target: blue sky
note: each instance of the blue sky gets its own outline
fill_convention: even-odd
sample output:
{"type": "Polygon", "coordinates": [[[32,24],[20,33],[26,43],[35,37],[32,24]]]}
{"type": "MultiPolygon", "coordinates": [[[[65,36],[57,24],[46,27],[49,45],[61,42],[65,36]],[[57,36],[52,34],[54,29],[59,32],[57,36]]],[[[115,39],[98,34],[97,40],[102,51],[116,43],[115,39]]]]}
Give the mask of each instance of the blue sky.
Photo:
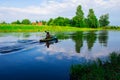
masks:
{"type": "Polygon", "coordinates": [[[86,17],[90,8],[93,8],[95,13],[98,18],[103,14],[109,13],[110,19],[111,24],[109,25],[120,25],[120,4],[120,0],[0,0],[0,22],[4,21],[9,22],[11,22],[17,20],[21,20],[27,18],[31,20],[31,21],[42,20],[49,20],[49,18],[54,18],[60,16],[71,18],[74,16],[75,16],[76,8],[78,5],[82,5],[82,8],[85,14],[85,18],[86,17]]]}

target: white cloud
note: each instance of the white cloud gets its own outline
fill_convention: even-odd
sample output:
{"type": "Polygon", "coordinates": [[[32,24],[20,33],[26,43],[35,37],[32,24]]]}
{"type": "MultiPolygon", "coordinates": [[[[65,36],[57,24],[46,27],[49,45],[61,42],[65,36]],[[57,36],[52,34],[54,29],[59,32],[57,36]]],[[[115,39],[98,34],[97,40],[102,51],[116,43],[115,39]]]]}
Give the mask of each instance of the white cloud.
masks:
{"type": "MultiPolygon", "coordinates": [[[[48,48],[41,48],[43,49],[39,48],[38,50],[39,52],[45,55],[49,56],[53,55],[52,56],[56,57],[56,59],[61,60],[65,58],[66,59],[71,59],[75,58],[78,59],[83,58],[87,60],[92,60],[103,57],[107,57],[110,53],[111,52],[113,51],[109,48],[99,48],[96,52],[96,48],[94,52],[94,48],[93,51],[89,52],[91,51],[88,51],[87,45],[85,48],[84,46],[84,50],[83,48],[80,53],[77,53],[74,49],[73,47],[69,46],[66,47],[68,48],[62,47],[59,46],[62,44],[56,44],[54,45],[50,45],[50,47],[48,48]]],[[[36,58],[40,60],[41,60],[41,58],[43,59],[43,57],[39,57],[36,58]]],[[[68,44],[63,44],[66,45],[68,44]]]]}
{"type": "Polygon", "coordinates": [[[43,56],[39,56],[34,58],[37,60],[45,61],[45,57],[43,56]]]}
{"type": "MultiPolygon", "coordinates": [[[[47,19],[51,17],[63,16],[66,17],[72,18],[75,14],[76,8],[78,5],[82,5],[83,10],[85,14],[85,17],[88,13],[89,8],[93,8],[95,12],[95,13],[97,16],[98,17],[103,14],[108,13],[109,13],[111,18],[111,23],[112,21],[112,19],[115,20],[114,18],[116,18],[116,14],[118,17],[120,13],[119,6],[120,8],[119,2],[120,4],[120,0],[92,0],[93,1],[89,0],[64,0],[61,2],[57,2],[56,0],[52,0],[46,1],[46,0],[38,6],[34,5],[22,8],[20,7],[4,7],[6,6],[0,7],[0,14],[1,12],[0,16],[2,19],[6,18],[7,15],[7,19],[11,20],[11,16],[13,21],[14,19],[14,17],[19,17],[21,19],[25,18],[29,18],[34,20],[39,19],[47,19]],[[37,18],[38,17],[40,18],[37,18]]],[[[120,19],[116,19],[119,21],[120,21],[120,19]]]]}
{"type": "Polygon", "coordinates": [[[36,14],[45,15],[50,13],[51,12],[46,9],[44,11],[44,8],[37,7],[33,6],[29,6],[31,7],[21,8],[9,7],[10,8],[6,7],[1,7],[0,10],[3,11],[11,13],[16,13],[14,14],[19,13],[32,14],[36,14]]]}

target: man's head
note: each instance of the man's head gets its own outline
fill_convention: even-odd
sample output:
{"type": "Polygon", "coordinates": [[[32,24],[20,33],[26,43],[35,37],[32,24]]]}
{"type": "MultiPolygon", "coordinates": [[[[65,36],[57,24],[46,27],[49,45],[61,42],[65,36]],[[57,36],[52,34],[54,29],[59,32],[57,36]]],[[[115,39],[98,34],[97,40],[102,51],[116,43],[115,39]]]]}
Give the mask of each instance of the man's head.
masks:
{"type": "Polygon", "coordinates": [[[48,30],[47,32],[46,30],[45,32],[49,34],[48,30]]]}

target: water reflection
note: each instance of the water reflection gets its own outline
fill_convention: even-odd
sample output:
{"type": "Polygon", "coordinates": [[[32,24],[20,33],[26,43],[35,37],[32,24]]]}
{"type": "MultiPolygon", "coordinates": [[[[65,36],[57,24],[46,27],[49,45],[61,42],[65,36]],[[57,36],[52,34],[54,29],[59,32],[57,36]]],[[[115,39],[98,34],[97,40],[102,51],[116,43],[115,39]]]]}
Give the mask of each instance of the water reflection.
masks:
{"type": "Polygon", "coordinates": [[[86,34],[85,38],[87,42],[88,50],[91,50],[94,45],[95,42],[97,38],[96,32],[94,31],[90,31],[86,34]]]}
{"type": "MultiPolygon", "coordinates": [[[[59,44],[63,43],[64,40],[66,40],[66,46],[65,48],[65,44],[60,45],[65,49],[63,50],[67,50],[68,48],[72,50],[75,50],[76,53],[81,53],[81,49],[82,51],[83,49],[84,48],[88,47],[87,48],[87,52],[88,50],[91,51],[95,44],[98,43],[102,46],[103,46],[107,47],[108,39],[108,31],[104,31],[106,30],[102,31],[90,31],[82,32],[84,31],[76,32],[69,32],[71,33],[65,32],[60,32],[54,33],[52,34],[57,36],[56,37],[62,42],[59,44]],[[69,43],[69,40],[73,40],[71,41],[69,43]],[[74,41],[74,45],[73,43],[74,41]]],[[[43,33],[28,33],[24,32],[26,33],[0,33],[0,38],[1,38],[0,42],[9,42],[8,38],[12,38],[9,40],[16,42],[14,41],[26,39],[29,40],[29,39],[33,40],[36,39],[34,40],[38,39],[37,40],[41,39],[45,37],[45,34],[43,33]],[[9,37],[6,37],[7,36],[9,37]]],[[[50,48],[50,44],[51,45],[57,42],[54,41],[49,41],[51,42],[46,42],[44,43],[47,48],[50,48]]],[[[86,49],[84,49],[85,51],[86,49]]],[[[75,51],[71,51],[73,52],[75,51]]]]}
{"type": "Polygon", "coordinates": [[[107,47],[108,35],[108,31],[100,31],[98,37],[99,43],[102,45],[107,47]]]}
{"type": "Polygon", "coordinates": [[[87,47],[90,52],[94,46],[94,45],[98,39],[99,43],[103,46],[106,46],[107,48],[108,35],[108,31],[99,31],[97,35],[97,31],[92,31],[84,32],[80,31],[82,32],[76,32],[71,35],[71,39],[75,42],[75,49],[77,53],[80,53],[81,52],[81,48],[83,47],[85,41],[87,43],[87,47]]]}
{"type": "Polygon", "coordinates": [[[26,38],[30,37],[32,35],[30,33],[26,32],[24,34],[23,32],[23,37],[26,38]]]}
{"type": "MultiPolygon", "coordinates": [[[[69,36],[68,39],[67,39],[61,36],[62,37],[62,41],[60,37],[60,42],[57,44],[50,46],[46,46],[50,49],[44,48],[38,50],[44,54],[54,55],[58,56],[56,55],[62,55],[62,60],[64,56],[65,59],[74,59],[72,58],[76,57],[76,59],[81,59],[79,58],[85,57],[83,58],[87,60],[91,59],[95,59],[102,56],[107,56],[111,51],[107,46],[108,42],[107,44],[108,40],[108,31],[89,31],[85,32],[79,31],[81,32],[77,32],[69,33],[65,35],[63,35],[64,36],[69,36]],[[81,53],[82,54],[77,54],[77,53],[81,53]]],[[[47,42],[46,44],[48,44],[47,42]]],[[[58,38],[59,40],[59,37],[58,38]]]]}
{"type": "Polygon", "coordinates": [[[48,49],[50,46],[51,45],[59,42],[57,41],[59,40],[54,40],[52,41],[46,41],[45,44],[47,45],[45,45],[48,49]]]}
{"type": "Polygon", "coordinates": [[[65,32],[59,32],[55,33],[56,37],[60,39],[61,40],[65,39],[69,39],[70,38],[68,34],[65,32]]]}
{"type": "Polygon", "coordinates": [[[77,53],[80,53],[80,49],[82,48],[83,44],[83,32],[77,32],[73,33],[73,35],[71,37],[72,39],[75,43],[75,49],[77,53]]]}

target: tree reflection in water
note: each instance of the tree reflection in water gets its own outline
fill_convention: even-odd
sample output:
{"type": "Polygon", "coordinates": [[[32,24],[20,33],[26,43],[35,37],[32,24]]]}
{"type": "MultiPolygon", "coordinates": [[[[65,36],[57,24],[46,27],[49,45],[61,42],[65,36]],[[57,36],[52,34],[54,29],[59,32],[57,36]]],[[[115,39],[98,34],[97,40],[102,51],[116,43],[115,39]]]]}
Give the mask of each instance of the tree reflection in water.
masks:
{"type": "Polygon", "coordinates": [[[83,32],[76,32],[72,35],[71,39],[72,37],[72,39],[75,43],[75,49],[77,53],[80,53],[80,51],[83,45],[83,32]]]}
{"type": "Polygon", "coordinates": [[[96,42],[97,39],[101,45],[102,43],[102,46],[107,46],[108,35],[108,31],[99,31],[97,35],[97,31],[90,31],[84,32],[80,31],[82,32],[76,32],[71,35],[72,40],[75,42],[75,49],[77,53],[80,53],[81,49],[83,46],[83,42],[86,41],[87,43],[88,50],[92,50],[92,46],[93,47],[95,42],[96,42]]]}
{"type": "Polygon", "coordinates": [[[86,37],[87,44],[88,48],[88,50],[91,50],[94,45],[95,42],[97,38],[97,36],[95,32],[96,31],[90,31],[86,34],[85,38],[86,37]]]}
{"type": "Polygon", "coordinates": [[[108,31],[107,31],[103,30],[105,31],[100,31],[98,37],[99,42],[102,46],[106,46],[107,47],[108,34],[108,31]]]}

